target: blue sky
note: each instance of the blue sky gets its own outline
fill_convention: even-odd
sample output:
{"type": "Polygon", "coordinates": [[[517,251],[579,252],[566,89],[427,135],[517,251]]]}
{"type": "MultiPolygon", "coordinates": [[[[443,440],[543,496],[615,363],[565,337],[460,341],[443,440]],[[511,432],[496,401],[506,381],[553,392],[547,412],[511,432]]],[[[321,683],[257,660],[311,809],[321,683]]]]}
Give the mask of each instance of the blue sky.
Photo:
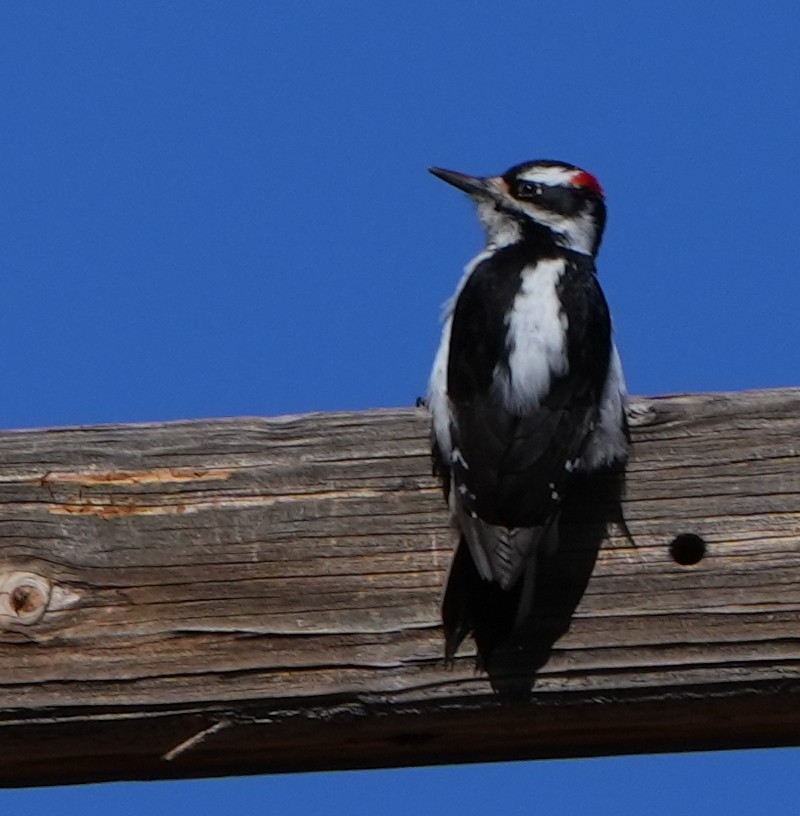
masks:
{"type": "MultiPolygon", "coordinates": [[[[0,258],[3,284],[0,428],[406,406],[423,392],[438,333],[439,310],[482,238],[467,199],[427,174],[429,164],[487,175],[524,160],[555,157],[584,166],[599,177],[608,195],[609,223],[599,263],[631,389],[646,394],[797,385],[797,307],[800,291],[795,244],[800,222],[800,92],[797,80],[800,9],[791,2],[504,2],[308,3],[41,0],[0,5],[0,86],[4,123],[0,131],[0,258]]],[[[83,812],[165,812],[176,797],[198,814],[217,812],[231,796],[262,811],[327,813],[407,813],[462,802],[461,812],[564,812],[678,814],[700,810],[731,814],[794,808],[797,796],[795,751],[636,758],[149,785],[115,785],[57,791],[58,800],[83,812]]],[[[0,793],[0,806],[29,807],[54,792],[0,793]]]]}

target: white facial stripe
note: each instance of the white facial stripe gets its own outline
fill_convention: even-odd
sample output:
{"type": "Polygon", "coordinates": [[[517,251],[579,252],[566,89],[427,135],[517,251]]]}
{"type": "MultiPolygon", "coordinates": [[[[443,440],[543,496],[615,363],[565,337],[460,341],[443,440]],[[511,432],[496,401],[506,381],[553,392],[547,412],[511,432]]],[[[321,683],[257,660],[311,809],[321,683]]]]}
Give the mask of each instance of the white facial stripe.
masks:
{"type": "Polygon", "coordinates": [[[591,254],[594,248],[597,231],[597,224],[587,209],[571,217],[563,216],[557,213],[537,207],[533,202],[516,202],[517,209],[528,214],[531,219],[549,228],[562,238],[558,243],[580,253],[591,254]]]}
{"type": "Polygon", "coordinates": [[[507,343],[509,354],[509,371],[496,371],[495,385],[507,409],[513,412],[528,411],[547,393],[553,376],[564,376],[569,372],[566,350],[567,317],[562,310],[556,287],[564,271],[564,262],[560,260],[544,260],[523,270],[521,288],[516,296],[507,323],[507,343]]]}
{"type": "Polygon", "coordinates": [[[557,167],[535,167],[521,173],[519,177],[522,180],[539,183],[552,186],[570,184],[575,177],[583,174],[584,171],[577,169],[571,169],[555,166],[557,167]]]}

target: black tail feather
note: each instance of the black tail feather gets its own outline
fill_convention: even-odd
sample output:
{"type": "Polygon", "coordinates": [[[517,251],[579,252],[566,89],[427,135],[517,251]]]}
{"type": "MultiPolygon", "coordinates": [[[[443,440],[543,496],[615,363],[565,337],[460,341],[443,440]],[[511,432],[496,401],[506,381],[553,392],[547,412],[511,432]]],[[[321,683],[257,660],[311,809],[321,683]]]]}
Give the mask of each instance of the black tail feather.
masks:
{"type": "Polygon", "coordinates": [[[442,616],[445,634],[445,658],[451,663],[459,646],[466,636],[472,633],[477,646],[479,667],[488,670],[489,659],[499,643],[509,636],[515,627],[523,581],[519,581],[510,591],[504,591],[496,583],[485,580],[479,574],[470,554],[468,545],[462,536],[459,542],[451,567],[442,606],[442,616]]]}
{"type": "Polygon", "coordinates": [[[451,663],[463,639],[472,632],[476,645],[478,668],[486,671],[493,688],[500,696],[510,699],[527,698],[533,687],[537,671],[548,661],[553,644],[569,629],[572,615],[584,591],[609,524],[624,524],[621,508],[621,496],[624,484],[622,471],[609,470],[603,473],[575,478],[555,531],[561,542],[554,553],[543,546],[537,556],[535,591],[522,578],[509,592],[502,590],[499,585],[481,578],[472,560],[467,543],[462,537],[457,548],[448,578],[442,606],[446,660],[451,663]]]}

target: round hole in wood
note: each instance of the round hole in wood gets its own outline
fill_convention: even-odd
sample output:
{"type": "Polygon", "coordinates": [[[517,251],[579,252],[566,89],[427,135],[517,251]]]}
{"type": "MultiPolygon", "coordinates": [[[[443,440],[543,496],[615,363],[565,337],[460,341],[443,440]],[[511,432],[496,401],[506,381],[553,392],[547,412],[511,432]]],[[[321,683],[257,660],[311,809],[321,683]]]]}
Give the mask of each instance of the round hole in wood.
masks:
{"type": "Polygon", "coordinates": [[[695,534],[685,533],[675,537],[669,546],[670,553],[675,562],[683,566],[691,566],[700,562],[706,554],[706,544],[703,538],[695,534]]]}

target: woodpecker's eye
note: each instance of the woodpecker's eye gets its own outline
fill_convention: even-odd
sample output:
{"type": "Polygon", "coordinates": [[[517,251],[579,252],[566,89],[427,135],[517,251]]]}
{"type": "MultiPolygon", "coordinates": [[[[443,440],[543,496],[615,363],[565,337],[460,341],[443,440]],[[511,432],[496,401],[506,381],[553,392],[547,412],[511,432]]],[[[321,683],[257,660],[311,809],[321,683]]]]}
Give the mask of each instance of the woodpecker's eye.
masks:
{"type": "Polygon", "coordinates": [[[542,195],[543,191],[542,185],[528,181],[520,181],[517,186],[516,192],[517,198],[532,199],[542,195]]]}
{"type": "MultiPolygon", "coordinates": [[[[515,197],[521,201],[530,201],[539,209],[547,210],[560,215],[571,217],[580,211],[585,205],[588,193],[581,188],[559,185],[547,185],[531,181],[523,180],[516,182],[512,189],[515,197]]],[[[597,198],[593,192],[589,192],[588,197],[597,198]]]]}

